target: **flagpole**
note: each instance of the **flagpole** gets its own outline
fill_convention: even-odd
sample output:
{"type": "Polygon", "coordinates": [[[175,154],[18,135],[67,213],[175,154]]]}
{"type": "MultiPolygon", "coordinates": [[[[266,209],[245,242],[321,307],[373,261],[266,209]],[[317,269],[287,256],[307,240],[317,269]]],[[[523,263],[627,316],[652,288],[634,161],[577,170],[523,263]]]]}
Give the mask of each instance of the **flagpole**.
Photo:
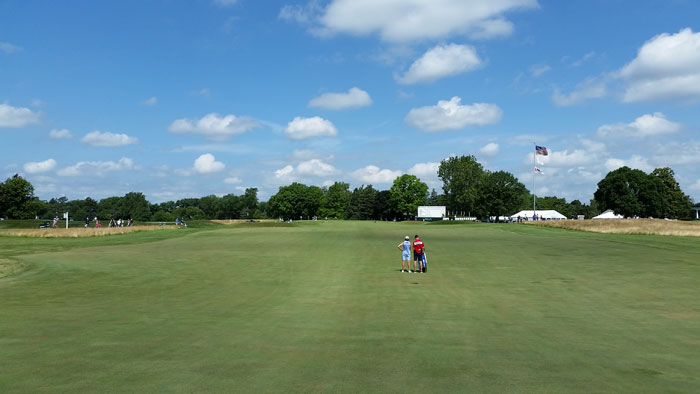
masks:
{"type": "Polygon", "coordinates": [[[536,148],[536,143],[532,142],[535,146],[535,151],[533,151],[533,168],[532,172],[533,182],[533,192],[532,190],[533,196],[533,217],[536,218],[536,204],[535,183],[535,171],[534,169],[536,165],[536,153],[537,155],[536,148]]]}

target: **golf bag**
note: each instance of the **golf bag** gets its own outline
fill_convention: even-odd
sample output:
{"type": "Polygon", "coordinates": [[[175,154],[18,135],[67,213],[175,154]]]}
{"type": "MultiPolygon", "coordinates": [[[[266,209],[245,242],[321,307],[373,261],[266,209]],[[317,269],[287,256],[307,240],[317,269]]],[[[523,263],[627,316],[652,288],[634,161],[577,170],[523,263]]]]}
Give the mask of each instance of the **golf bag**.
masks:
{"type": "Polygon", "coordinates": [[[427,257],[425,252],[424,250],[422,257],[422,266],[421,268],[423,273],[427,272],[427,257]]]}

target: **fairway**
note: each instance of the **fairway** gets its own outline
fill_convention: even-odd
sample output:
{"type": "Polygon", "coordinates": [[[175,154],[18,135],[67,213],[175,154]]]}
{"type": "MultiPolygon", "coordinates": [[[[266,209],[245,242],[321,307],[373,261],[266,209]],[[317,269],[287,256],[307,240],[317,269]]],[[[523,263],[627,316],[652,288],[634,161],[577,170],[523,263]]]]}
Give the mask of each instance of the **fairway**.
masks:
{"type": "Polygon", "coordinates": [[[700,392],[700,245],[697,238],[601,234],[514,224],[445,224],[322,221],[290,224],[234,224],[187,230],[145,232],[86,239],[36,239],[0,235],[1,256],[29,265],[26,271],[0,280],[0,393],[265,393],[269,392],[418,393],[696,393],[700,392]],[[400,273],[401,255],[396,246],[407,235],[417,234],[425,241],[429,261],[427,274],[400,273]]]}

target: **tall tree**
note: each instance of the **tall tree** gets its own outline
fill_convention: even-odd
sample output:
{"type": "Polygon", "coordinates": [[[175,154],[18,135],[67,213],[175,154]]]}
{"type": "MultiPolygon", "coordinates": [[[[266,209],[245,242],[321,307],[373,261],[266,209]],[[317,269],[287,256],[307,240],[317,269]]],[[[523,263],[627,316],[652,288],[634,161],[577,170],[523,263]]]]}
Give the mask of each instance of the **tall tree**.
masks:
{"type": "Polygon", "coordinates": [[[124,219],[129,218],[140,221],[145,221],[150,220],[151,214],[149,208],[150,206],[143,193],[139,192],[129,192],[122,199],[122,216],[124,219]]]}
{"type": "Polygon", "coordinates": [[[484,171],[482,166],[473,155],[468,156],[452,157],[441,161],[438,171],[438,176],[443,182],[443,190],[446,197],[447,208],[451,211],[459,211],[470,212],[475,211],[479,197],[479,190],[483,181],[484,175],[484,171]]]}
{"type": "Polygon", "coordinates": [[[487,172],[484,178],[480,196],[480,202],[478,210],[483,211],[479,213],[482,216],[506,216],[511,215],[516,212],[522,201],[524,195],[528,194],[527,190],[523,184],[514,176],[510,172],[498,171],[496,172],[487,172]]]}
{"type": "Polygon", "coordinates": [[[347,218],[353,220],[363,220],[372,219],[374,214],[374,208],[376,205],[377,191],[370,185],[362,185],[362,186],[353,190],[349,203],[347,213],[347,218]]]}
{"type": "Polygon", "coordinates": [[[16,174],[0,185],[0,215],[6,216],[11,219],[30,219],[35,217],[36,213],[32,208],[30,203],[34,198],[34,188],[32,184],[20,176],[16,174]]]}
{"type": "Polygon", "coordinates": [[[297,220],[301,218],[306,218],[317,215],[323,193],[319,187],[313,186],[308,186],[295,182],[288,186],[284,186],[280,187],[278,193],[274,195],[269,199],[267,207],[271,215],[287,219],[292,219],[297,220]]]}
{"type": "Polygon", "coordinates": [[[417,215],[418,206],[426,204],[428,192],[428,186],[414,175],[404,174],[395,179],[390,189],[390,204],[393,210],[407,216],[412,217],[417,215]]]}
{"type": "Polygon", "coordinates": [[[259,189],[255,188],[246,188],[244,194],[239,198],[241,210],[240,214],[242,218],[250,218],[257,217],[258,213],[256,212],[259,204],[257,194],[259,189]]]}
{"type": "Polygon", "coordinates": [[[690,197],[682,191],[679,184],[676,180],[674,171],[668,167],[657,168],[652,171],[651,176],[659,179],[664,186],[663,195],[666,201],[666,212],[662,212],[664,217],[675,218],[689,218],[692,204],[690,197]]]}
{"type": "Polygon", "coordinates": [[[621,214],[628,217],[638,216],[643,217],[662,217],[668,210],[668,202],[664,196],[665,185],[659,177],[648,175],[642,171],[624,166],[607,174],[605,178],[598,183],[598,188],[594,194],[594,198],[600,210],[612,209],[617,214],[621,214]]]}
{"type": "Polygon", "coordinates": [[[352,194],[349,189],[349,184],[342,182],[336,182],[325,190],[320,211],[320,216],[340,219],[345,218],[351,194],[352,194]]]}

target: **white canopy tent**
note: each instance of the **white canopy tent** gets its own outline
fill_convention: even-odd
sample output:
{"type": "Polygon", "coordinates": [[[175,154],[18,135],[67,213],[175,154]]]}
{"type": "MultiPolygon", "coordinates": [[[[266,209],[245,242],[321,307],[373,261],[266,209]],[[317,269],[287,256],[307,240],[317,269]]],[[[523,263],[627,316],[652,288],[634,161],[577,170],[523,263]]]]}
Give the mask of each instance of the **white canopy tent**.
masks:
{"type": "Polygon", "coordinates": [[[599,215],[592,218],[593,219],[623,219],[624,217],[623,215],[615,214],[610,208],[599,215]]]}
{"type": "Polygon", "coordinates": [[[515,219],[519,217],[523,218],[525,220],[533,220],[533,215],[537,214],[538,220],[566,220],[567,218],[556,210],[539,210],[535,211],[531,210],[523,210],[510,216],[510,218],[515,219]]]}

